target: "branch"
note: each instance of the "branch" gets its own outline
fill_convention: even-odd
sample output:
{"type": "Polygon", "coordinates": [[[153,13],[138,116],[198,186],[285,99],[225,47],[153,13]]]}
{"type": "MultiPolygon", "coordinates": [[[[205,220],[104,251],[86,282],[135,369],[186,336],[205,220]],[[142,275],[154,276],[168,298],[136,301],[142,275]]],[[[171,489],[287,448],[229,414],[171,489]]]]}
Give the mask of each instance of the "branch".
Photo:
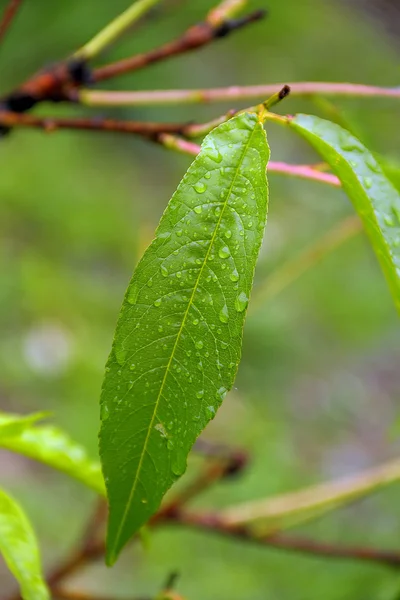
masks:
{"type": "MultiPolygon", "coordinates": [[[[299,177],[304,179],[311,180],[331,185],[337,188],[341,186],[339,179],[333,174],[323,172],[308,165],[293,165],[282,162],[269,161],[267,168],[269,173],[278,173],[293,177],[299,177]]],[[[201,147],[194,143],[168,133],[163,132],[154,138],[154,141],[160,143],[166,147],[185,154],[196,155],[200,152],[201,147]]],[[[182,133],[185,135],[193,129],[202,127],[195,125],[189,125],[182,128],[182,133]]]]}
{"type": "Polygon", "coordinates": [[[73,55],[75,59],[87,61],[92,59],[107,48],[117,39],[122,35],[149,10],[161,0],[138,0],[132,4],[129,8],[110,23],[91,40],[73,55]]]}
{"type": "MultiPolygon", "coordinates": [[[[92,82],[98,82],[141,69],[155,63],[199,48],[207,45],[219,38],[224,37],[233,31],[262,18],[266,12],[258,10],[240,19],[230,19],[231,15],[243,6],[243,1],[229,0],[224,2],[209,13],[205,21],[197,24],[190,28],[179,38],[160,47],[138,55],[109,64],[94,70],[92,74],[92,82]]],[[[74,97],[74,91],[71,96],[74,97]]]]}
{"type": "Polygon", "coordinates": [[[234,525],[230,526],[220,520],[214,514],[196,514],[191,512],[181,511],[170,518],[171,522],[187,526],[205,532],[210,532],[243,540],[252,543],[286,551],[321,557],[371,562],[389,567],[400,568],[400,552],[388,551],[365,547],[345,547],[303,538],[274,534],[262,537],[256,537],[252,531],[241,525],[234,525]]]}
{"type": "Polygon", "coordinates": [[[47,117],[39,117],[28,114],[21,114],[5,111],[0,111],[0,128],[6,129],[16,127],[29,127],[38,128],[50,132],[60,129],[103,131],[136,134],[152,138],[162,132],[182,133],[185,126],[181,124],[133,121],[122,121],[106,118],[47,117]]]}
{"type": "Polygon", "coordinates": [[[12,23],[21,5],[23,0],[9,0],[9,1],[4,10],[3,15],[0,21],[0,43],[2,42],[12,23]]]}
{"type": "MultiPolygon", "coordinates": [[[[138,91],[93,91],[84,89],[77,93],[77,100],[83,104],[93,106],[124,106],[180,104],[223,102],[234,100],[241,100],[257,98],[262,100],[279,90],[285,84],[273,84],[249,86],[234,86],[222,88],[186,90],[160,90],[138,91]]],[[[367,97],[385,97],[400,98],[400,87],[391,88],[348,83],[304,82],[290,83],[291,96],[313,96],[317,94],[332,96],[367,97]]]]}

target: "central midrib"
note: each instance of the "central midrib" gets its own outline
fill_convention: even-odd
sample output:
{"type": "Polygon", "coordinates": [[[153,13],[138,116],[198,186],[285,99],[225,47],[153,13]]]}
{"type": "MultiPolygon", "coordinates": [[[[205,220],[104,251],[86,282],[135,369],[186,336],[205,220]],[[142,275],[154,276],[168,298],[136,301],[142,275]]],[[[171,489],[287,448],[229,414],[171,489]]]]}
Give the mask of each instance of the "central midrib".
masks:
{"type": "Polygon", "coordinates": [[[172,350],[170,358],[168,362],[158,396],[155,405],[154,410],[145,440],[143,449],[125,510],[119,526],[117,534],[115,539],[114,548],[117,546],[123,527],[125,523],[131,502],[134,495],[141,470],[143,462],[154,421],[156,417],[158,407],[169,372],[172,361],[184,327],[188,314],[193,302],[194,297],[201,279],[204,268],[206,264],[217,235],[220,225],[231,195],[235,183],[245,156],[256,128],[259,123],[257,122],[254,127],[245,146],[227,195],[225,203],[217,223],[212,237],[203,263],[201,267],[196,281],[186,310],[172,350]]]}

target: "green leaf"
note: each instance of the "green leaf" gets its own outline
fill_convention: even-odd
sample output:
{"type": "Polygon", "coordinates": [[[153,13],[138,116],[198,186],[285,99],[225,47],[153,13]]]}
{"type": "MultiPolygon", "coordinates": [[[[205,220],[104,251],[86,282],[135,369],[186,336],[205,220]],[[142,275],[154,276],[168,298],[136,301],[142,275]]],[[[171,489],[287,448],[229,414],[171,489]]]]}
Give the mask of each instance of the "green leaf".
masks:
{"type": "MultiPolygon", "coordinates": [[[[25,428],[20,434],[13,437],[0,437],[0,448],[4,448],[36,460],[61,471],[83,483],[100,494],[105,495],[104,481],[99,463],[91,460],[88,456],[84,447],[74,441],[66,434],[59,429],[50,425],[25,428]]],[[[0,416],[0,423],[4,417],[0,416]]]]}
{"type": "Polygon", "coordinates": [[[374,157],[361,143],[358,139],[337,125],[317,117],[299,114],[290,121],[290,125],[312,145],[340,179],[345,190],[359,215],[388,282],[398,310],[400,313],[400,195],[387,178],[374,157]]]}
{"type": "Polygon", "coordinates": [[[134,274],[127,291],[117,326],[112,351],[107,364],[101,399],[100,451],[110,507],[106,560],[111,564],[130,537],[157,509],[163,496],[175,480],[184,473],[188,454],[196,438],[212,418],[233,383],[240,358],[243,326],[257,257],[263,236],[267,211],[266,165],[270,155],[264,130],[256,115],[241,114],[216,128],[204,140],[201,151],[187,172],[168,205],[157,230],[155,239],[145,253],[134,274]]]}
{"type": "Polygon", "coordinates": [[[43,412],[42,412],[24,416],[8,413],[0,413],[0,439],[8,437],[12,437],[21,434],[26,429],[32,426],[37,421],[47,417],[50,413],[43,412]]]}
{"type": "Polygon", "coordinates": [[[19,583],[23,600],[49,600],[50,596],[42,575],[40,556],[34,532],[28,519],[22,509],[14,499],[0,489],[0,550],[8,567],[19,583]]]}

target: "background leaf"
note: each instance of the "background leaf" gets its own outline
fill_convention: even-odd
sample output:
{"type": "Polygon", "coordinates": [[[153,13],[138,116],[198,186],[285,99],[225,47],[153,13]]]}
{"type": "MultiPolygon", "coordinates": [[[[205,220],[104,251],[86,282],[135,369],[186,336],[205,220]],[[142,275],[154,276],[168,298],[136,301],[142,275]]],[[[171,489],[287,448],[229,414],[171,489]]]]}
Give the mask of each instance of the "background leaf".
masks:
{"type": "Polygon", "coordinates": [[[16,501],[2,490],[0,490],[0,550],[8,567],[20,584],[21,595],[24,600],[49,600],[50,596],[42,576],[39,552],[34,532],[28,519],[23,511],[16,501]]]}
{"type": "Polygon", "coordinates": [[[26,429],[32,426],[37,421],[47,417],[50,413],[43,412],[26,415],[17,415],[9,413],[0,413],[0,439],[8,437],[12,437],[21,434],[26,429]]]}
{"type": "Polygon", "coordinates": [[[359,140],[338,125],[314,116],[300,114],[290,121],[290,125],[312,145],[340,179],[345,190],[362,220],[366,231],[388,282],[398,310],[400,313],[400,195],[388,179],[372,154],[363,146],[359,140]]]}
{"type": "Polygon", "coordinates": [[[99,462],[91,461],[84,447],[74,441],[66,434],[56,427],[49,425],[25,428],[20,434],[13,437],[0,437],[0,447],[23,455],[61,471],[83,483],[100,494],[105,495],[104,483],[99,462]]]}
{"type": "Polygon", "coordinates": [[[185,470],[187,456],[195,440],[215,413],[233,383],[240,357],[242,332],[256,261],[264,231],[267,209],[266,165],[269,155],[265,132],[255,115],[242,114],[221,125],[205,138],[200,153],[188,170],[163,215],[154,240],[138,265],[126,294],[117,326],[113,347],[107,366],[101,401],[100,451],[110,505],[108,537],[108,562],[112,563],[123,546],[136,530],[156,511],[165,492],[185,470]]]}

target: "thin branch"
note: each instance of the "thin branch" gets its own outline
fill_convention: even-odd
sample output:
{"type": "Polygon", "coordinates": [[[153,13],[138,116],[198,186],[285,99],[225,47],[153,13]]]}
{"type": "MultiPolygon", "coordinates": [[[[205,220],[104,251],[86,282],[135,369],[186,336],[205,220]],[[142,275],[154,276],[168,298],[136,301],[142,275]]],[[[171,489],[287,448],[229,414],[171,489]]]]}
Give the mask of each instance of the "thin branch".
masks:
{"type": "MultiPolygon", "coordinates": [[[[220,513],[220,520],[229,526],[245,524],[257,521],[262,522],[266,529],[270,528],[270,522],[276,523],[276,519],[294,518],[296,524],[308,519],[307,514],[325,513],[375,492],[400,480],[400,459],[395,459],[377,467],[353,476],[312,486],[279,496],[248,502],[226,509],[220,513]]],[[[279,529],[283,529],[281,523],[279,529]]]]}
{"type": "Polygon", "coordinates": [[[347,547],[303,538],[277,534],[257,538],[252,531],[241,525],[229,526],[222,522],[214,514],[199,514],[183,511],[174,515],[171,521],[176,524],[178,523],[205,532],[210,532],[243,540],[251,543],[285,551],[293,552],[320,557],[368,562],[396,568],[400,568],[400,552],[388,551],[365,547],[347,547]]]}
{"type": "Polygon", "coordinates": [[[110,23],[91,40],[75,53],[73,57],[79,60],[83,60],[87,61],[92,59],[103,51],[112,44],[132,26],[137,21],[147,12],[161,0],[137,0],[129,8],[110,23]]]}
{"type": "Polygon", "coordinates": [[[15,18],[18,11],[22,4],[23,0],[9,0],[9,1],[4,10],[3,15],[0,21],[0,43],[2,42],[11,25],[15,18]]]}
{"type": "MultiPolygon", "coordinates": [[[[285,84],[273,84],[249,86],[234,86],[222,88],[186,90],[160,90],[138,91],[116,91],[80,90],[77,94],[78,101],[86,105],[94,106],[163,105],[220,102],[224,102],[233,100],[258,99],[262,100],[278,91],[285,84]]],[[[368,97],[383,97],[400,98],[400,87],[391,88],[349,83],[303,82],[290,83],[291,96],[313,96],[317,94],[331,96],[368,97]]]]}
{"type": "MultiPolygon", "coordinates": [[[[341,187],[339,179],[333,174],[323,172],[318,169],[308,165],[293,165],[282,162],[269,161],[267,169],[269,173],[278,173],[293,177],[298,177],[303,179],[312,180],[330,185],[336,187],[341,187]]],[[[200,152],[201,148],[199,145],[181,138],[175,135],[167,133],[161,133],[153,139],[157,142],[160,143],[166,147],[185,154],[196,155],[200,152]]],[[[193,131],[193,128],[200,128],[203,126],[191,125],[182,127],[182,132],[185,136],[189,132],[193,131]]],[[[221,117],[219,121],[223,122],[221,117]]]]}
{"type": "Polygon", "coordinates": [[[60,129],[103,131],[115,132],[131,134],[138,134],[147,137],[152,137],[162,132],[177,133],[181,133],[185,127],[181,124],[133,121],[122,121],[106,118],[45,117],[40,117],[28,114],[20,114],[12,112],[0,112],[0,127],[6,128],[21,127],[29,127],[38,128],[50,132],[60,129]]]}
{"type": "MultiPolygon", "coordinates": [[[[269,300],[295,281],[306,272],[313,267],[327,255],[335,250],[341,245],[362,231],[362,224],[360,220],[357,216],[350,216],[337,224],[311,245],[297,255],[294,259],[290,259],[279,267],[268,276],[264,284],[254,288],[249,309],[250,315],[255,312],[269,300]]],[[[314,170],[308,167],[309,170],[314,170]]]]}
{"type": "Polygon", "coordinates": [[[220,37],[224,37],[233,31],[262,18],[266,12],[260,10],[252,13],[241,19],[231,20],[232,14],[241,8],[244,2],[229,0],[211,11],[204,22],[199,23],[190,28],[180,37],[160,47],[132,57],[114,62],[94,70],[92,74],[92,79],[95,83],[141,69],[155,63],[199,48],[207,45],[220,37]]]}

